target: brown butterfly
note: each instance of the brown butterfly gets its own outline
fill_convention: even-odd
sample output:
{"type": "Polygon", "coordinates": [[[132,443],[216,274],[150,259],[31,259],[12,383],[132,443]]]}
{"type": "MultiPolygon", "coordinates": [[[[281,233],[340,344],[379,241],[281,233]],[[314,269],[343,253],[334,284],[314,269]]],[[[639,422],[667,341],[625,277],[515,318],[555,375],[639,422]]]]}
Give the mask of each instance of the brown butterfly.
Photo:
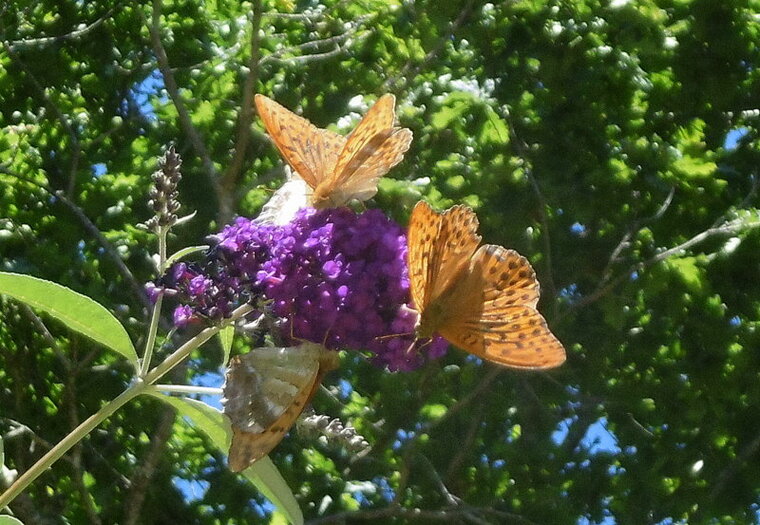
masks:
{"type": "Polygon", "coordinates": [[[474,212],[466,206],[455,206],[442,213],[436,213],[422,200],[415,207],[411,216],[408,234],[408,259],[412,297],[419,313],[417,336],[424,339],[436,332],[455,345],[481,358],[506,366],[525,369],[544,369],[558,366],[565,361],[565,349],[548,328],[545,320],[536,309],[539,296],[539,284],[528,261],[516,252],[496,245],[484,245],[478,248],[481,238],[477,233],[478,221],[474,212]]]}
{"type": "Polygon", "coordinates": [[[315,393],[325,374],[338,367],[338,354],[314,343],[305,343],[295,347],[276,348],[270,347],[257,348],[230,361],[223,390],[223,411],[231,420],[233,435],[228,460],[230,470],[240,472],[268,454],[284,437],[315,393]]]}
{"type": "Polygon", "coordinates": [[[375,195],[379,178],[401,161],[412,140],[412,133],[409,129],[394,127],[395,115],[395,97],[390,94],[383,95],[372,107],[352,132],[346,138],[326,129],[319,129],[307,120],[298,116],[264,95],[256,94],[255,99],[256,107],[269,134],[282,155],[289,164],[311,188],[310,204],[317,208],[342,206],[353,199],[364,201],[375,195]]]}

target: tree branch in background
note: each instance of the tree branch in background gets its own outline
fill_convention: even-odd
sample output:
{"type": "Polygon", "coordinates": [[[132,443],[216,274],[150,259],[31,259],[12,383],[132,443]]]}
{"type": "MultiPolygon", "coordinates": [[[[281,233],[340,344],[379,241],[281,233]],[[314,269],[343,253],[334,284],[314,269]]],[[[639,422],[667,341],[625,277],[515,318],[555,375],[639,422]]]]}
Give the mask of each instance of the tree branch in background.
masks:
{"type": "Polygon", "coordinates": [[[356,34],[364,22],[372,18],[368,16],[362,16],[351,22],[347,30],[340,34],[320,39],[310,41],[286,48],[283,48],[272,53],[261,59],[260,63],[261,67],[272,62],[279,64],[288,63],[301,63],[321,60],[339,55],[347,50],[343,45],[351,37],[356,34]],[[286,55],[293,54],[297,52],[313,51],[312,50],[318,51],[317,53],[309,54],[300,54],[286,58],[280,58],[286,55]],[[321,50],[326,45],[331,45],[332,49],[328,51],[321,50]]]}
{"type": "MultiPolygon", "coordinates": [[[[73,470],[73,480],[80,498],[83,503],[84,510],[90,523],[94,525],[99,525],[102,523],[97,513],[96,507],[93,498],[84,481],[84,470],[82,467],[82,457],[83,443],[81,442],[72,448],[70,453],[73,470]]],[[[81,423],[78,414],[78,406],[76,390],[76,383],[77,375],[69,368],[66,373],[64,393],[63,394],[70,430],[74,430],[81,423]]]]}
{"type": "Polygon", "coordinates": [[[660,219],[665,213],[671,204],[675,193],[675,187],[672,186],[664,202],[652,216],[634,221],[630,226],[610,256],[603,272],[602,284],[611,277],[612,270],[612,266],[617,262],[622,251],[630,246],[629,242],[632,237],[641,230],[644,225],[650,224],[660,219]]]}
{"type": "Polygon", "coordinates": [[[456,32],[469,18],[472,13],[475,2],[473,0],[469,0],[467,4],[463,7],[456,19],[452,22],[448,30],[437,42],[419,63],[415,64],[410,60],[405,64],[397,75],[388,79],[384,84],[384,88],[389,91],[397,91],[401,82],[407,85],[417,76],[420,71],[427,67],[430,62],[438,56],[448,42],[450,42],[456,32]]]}
{"type": "Polygon", "coordinates": [[[115,248],[103,235],[96,226],[77,205],[72,202],[62,191],[56,191],[44,185],[15,173],[10,171],[6,166],[0,164],[0,172],[33,185],[41,189],[54,196],[74,214],[81,223],[85,230],[95,239],[115,265],[124,280],[130,287],[133,293],[143,306],[147,308],[151,305],[142,285],[135,278],[118,253],[115,248]]]}
{"type": "Polygon", "coordinates": [[[151,437],[149,448],[142,461],[136,470],[130,484],[130,488],[125,500],[123,525],[134,525],[138,523],[150,482],[161,459],[165,453],[167,443],[171,437],[173,425],[176,417],[176,410],[170,406],[162,405],[158,424],[151,437]]]}
{"type": "Polygon", "coordinates": [[[251,27],[250,55],[247,67],[248,71],[243,88],[241,108],[239,117],[238,128],[233,156],[222,177],[221,186],[222,191],[219,204],[219,222],[224,225],[231,220],[234,212],[234,206],[233,199],[236,194],[235,189],[238,185],[246,155],[246,151],[249,144],[254,113],[253,99],[259,75],[260,49],[260,33],[262,14],[262,0],[254,0],[251,27]]]}
{"type": "MultiPolygon", "coordinates": [[[[547,211],[548,204],[533,173],[533,169],[529,153],[530,148],[517,133],[509,110],[505,109],[503,116],[509,130],[510,142],[517,156],[521,161],[524,169],[538,202],[538,212],[542,230],[541,234],[546,262],[546,274],[542,280],[550,297],[555,298],[557,294],[554,278],[552,248],[547,211]]],[[[552,304],[553,318],[557,317],[558,302],[553,299],[552,304]]]]}
{"type": "Polygon", "coordinates": [[[201,159],[205,171],[216,193],[217,198],[221,200],[223,193],[218,173],[212,161],[203,139],[193,123],[188,110],[183,100],[169,63],[167,54],[161,40],[160,28],[161,6],[161,0],[152,0],[152,15],[151,22],[144,21],[148,28],[150,34],[152,47],[155,53],[159,70],[162,74],[167,91],[177,110],[181,127],[188,137],[196,153],[201,159]]]}
{"type": "Polygon", "coordinates": [[[470,418],[470,422],[463,440],[458,443],[457,450],[449,462],[444,478],[447,484],[451,485],[459,476],[461,467],[468,455],[472,454],[473,445],[478,434],[483,420],[483,404],[479,404],[474,408],[470,418]]]}
{"type": "Polygon", "coordinates": [[[567,312],[560,314],[559,318],[565,317],[570,311],[585,307],[605,296],[622,283],[629,279],[633,272],[640,272],[672,256],[682,254],[688,249],[711,238],[718,236],[733,235],[756,228],[760,227],[760,220],[748,223],[742,219],[738,219],[731,221],[727,221],[718,226],[710,228],[696,235],[679,245],[663,251],[648,259],[631,267],[626,271],[618,276],[600,284],[592,293],[572,304],[567,312]]]}
{"type": "Polygon", "coordinates": [[[748,460],[760,450],[760,433],[757,433],[753,439],[742,448],[734,459],[725,467],[721,471],[717,476],[709,497],[712,500],[716,499],[723,491],[730,480],[744,467],[748,460]]]}
{"type": "Polygon", "coordinates": [[[59,44],[65,41],[81,39],[86,36],[101,25],[113,15],[116,10],[121,8],[121,4],[117,4],[96,20],[90,24],[83,26],[80,24],[79,28],[63,35],[20,40],[7,42],[8,49],[13,52],[34,48],[40,48],[55,44],[59,44]]]}
{"type": "Polygon", "coordinates": [[[534,522],[514,513],[501,511],[488,507],[459,507],[436,510],[431,510],[415,508],[405,508],[398,506],[390,506],[382,509],[362,511],[347,511],[307,521],[305,525],[323,525],[335,523],[341,524],[362,521],[375,521],[396,518],[413,522],[426,520],[434,522],[453,523],[464,523],[471,521],[471,517],[476,514],[492,517],[487,523],[512,523],[528,525],[538,525],[534,522]]]}
{"type": "Polygon", "coordinates": [[[421,460],[421,462],[426,468],[431,478],[448,505],[454,507],[462,504],[462,500],[451,492],[446,486],[437,470],[430,460],[423,454],[419,454],[418,456],[421,460]]]}
{"type": "MultiPolygon", "coordinates": [[[[69,168],[68,181],[66,195],[73,196],[76,182],[76,176],[82,151],[82,148],[78,136],[68,121],[65,115],[49,95],[46,90],[39,82],[31,71],[19,57],[10,47],[6,41],[1,44],[11,58],[24,72],[37,91],[40,97],[44,100],[45,104],[54,114],[66,133],[69,137],[71,142],[72,152],[71,164],[69,168]]],[[[4,27],[0,27],[4,33],[4,27]]]]}

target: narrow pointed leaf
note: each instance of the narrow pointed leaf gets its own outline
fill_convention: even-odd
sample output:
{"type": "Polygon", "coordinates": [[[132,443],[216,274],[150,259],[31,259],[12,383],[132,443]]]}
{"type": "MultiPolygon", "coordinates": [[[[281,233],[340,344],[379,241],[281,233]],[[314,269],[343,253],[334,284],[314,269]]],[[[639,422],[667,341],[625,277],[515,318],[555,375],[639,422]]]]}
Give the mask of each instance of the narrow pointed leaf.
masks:
{"type": "MultiPolygon", "coordinates": [[[[231,426],[228,419],[218,410],[200,401],[184,397],[168,396],[155,390],[148,390],[147,393],[176,408],[180,415],[191,420],[192,424],[204,432],[216,446],[225,452],[229,450],[232,434],[231,426]]],[[[243,472],[244,476],[252,482],[287,518],[293,525],[301,525],[305,522],[299,506],[286,482],[268,456],[259,460],[243,472]]]]}
{"type": "Polygon", "coordinates": [[[229,360],[233,342],[235,330],[234,324],[226,327],[219,331],[218,335],[223,352],[223,366],[227,366],[229,360]]]}
{"type": "Polygon", "coordinates": [[[0,293],[6,295],[47,313],[62,322],[70,329],[84,335],[114,351],[118,352],[136,365],[138,360],[135,349],[124,327],[105,307],[88,297],[56,283],[23,274],[0,272],[0,293]]]}
{"type": "Polygon", "coordinates": [[[210,247],[207,245],[199,245],[197,246],[192,246],[184,248],[171,255],[166,261],[163,266],[164,270],[170,266],[176,261],[188,255],[199,252],[202,252],[208,249],[210,247]]]}

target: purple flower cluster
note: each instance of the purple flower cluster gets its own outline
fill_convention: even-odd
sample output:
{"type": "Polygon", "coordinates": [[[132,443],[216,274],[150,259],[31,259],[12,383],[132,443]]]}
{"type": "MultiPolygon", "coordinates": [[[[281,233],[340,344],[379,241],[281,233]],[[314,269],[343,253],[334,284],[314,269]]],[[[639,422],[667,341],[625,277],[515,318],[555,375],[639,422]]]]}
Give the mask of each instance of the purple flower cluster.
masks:
{"type": "Polygon", "coordinates": [[[406,260],[406,239],[402,229],[377,209],[358,214],[347,208],[316,210],[308,208],[299,211],[293,221],[283,226],[263,225],[241,217],[218,234],[210,258],[200,272],[186,265],[174,268],[170,283],[187,303],[175,309],[175,325],[199,316],[215,319],[228,314],[239,303],[259,298],[270,300],[272,313],[282,320],[282,335],[293,340],[309,340],[333,349],[368,350],[374,354],[373,361],[394,370],[409,370],[421,365],[425,358],[434,358],[444,354],[448,343],[438,336],[429,342],[416,341],[413,331],[417,315],[410,307],[409,281],[406,260]]]}

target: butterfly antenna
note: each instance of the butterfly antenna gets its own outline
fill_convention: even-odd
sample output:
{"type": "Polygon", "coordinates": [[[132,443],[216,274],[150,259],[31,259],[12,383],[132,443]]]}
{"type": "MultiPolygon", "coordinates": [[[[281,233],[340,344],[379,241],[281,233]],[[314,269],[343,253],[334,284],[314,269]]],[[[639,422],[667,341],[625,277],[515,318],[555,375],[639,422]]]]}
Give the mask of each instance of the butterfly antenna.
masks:
{"type": "MultiPolygon", "coordinates": [[[[415,352],[414,348],[419,339],[415,339],[406,350],[405,352],[405,356],[409,357],[410,356],[415,352]]],[[[432,343],[432,338],[428,338],[425,342],[421,344],[419,348],[416,350],[417,352],[421,351],[424,347],[432,343]]]]}
{"type": "Polygon", "coordinates": [[[292,315],[291,314],[290,321],[290,335],[289,337],[291,341],[296,341],[303,344],[304,343],[312,343],[312,341],[308,341],[307,339],[296,336],[295,337],[294,330],[294,320],[292,315]]]}
{"type": "Polygon", "coordinates": [[[325,334],[322,341],[322,346],[323,348],[327,348],[326,346],[326,342],[330,331],[333,327],[337,319],[337,315],[333,320],[328,328],[325,332],[325,334]]]}
{"type": "Polygon", "coordinates": [[[377,340],[381,340],[396,337],[401,337],[405,336],[412,335],[415,333],[413,332],[407,332],[403,333],[400,333],[390,334],[379,336],[374,337],[373,339],[377,340]]]}

